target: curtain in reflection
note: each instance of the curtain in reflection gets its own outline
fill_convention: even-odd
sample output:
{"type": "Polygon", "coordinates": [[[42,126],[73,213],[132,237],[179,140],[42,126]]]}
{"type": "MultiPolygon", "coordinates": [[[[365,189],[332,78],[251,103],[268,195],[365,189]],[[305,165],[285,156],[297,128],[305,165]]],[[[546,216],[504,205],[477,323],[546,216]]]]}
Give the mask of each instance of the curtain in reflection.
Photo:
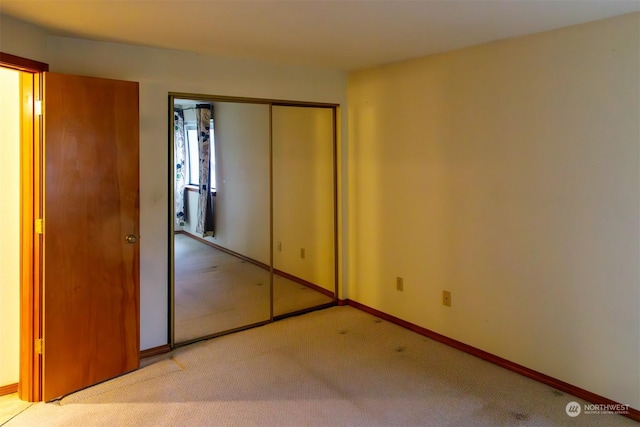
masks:
{"type": "Polygon", "coordinates": [[[176,225],[181,227],[185,225],[184,193],[186,181],[186,169],[185,165],[186,153],[184,119],[183,111],[180,109],[174,109],[174,161],[175,187],[174,191],[175,199],[175,221],[176,225]]]}
{"type": "Polygon", "coordinates": [[[199,193],[196,232],[204,237],[214,235],[214,220],[213,199],[210,186],[211,181],[210,158],[210,124],[212,113],[212,106],[208,104],[198,104],[195,111],[198,136],[199,152],[199,193]]]}

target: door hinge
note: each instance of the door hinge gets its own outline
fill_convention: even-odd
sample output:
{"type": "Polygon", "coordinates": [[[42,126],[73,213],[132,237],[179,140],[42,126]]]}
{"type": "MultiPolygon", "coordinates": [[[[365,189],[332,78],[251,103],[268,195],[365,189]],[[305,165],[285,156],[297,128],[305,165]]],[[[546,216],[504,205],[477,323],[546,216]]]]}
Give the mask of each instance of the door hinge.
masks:
{"type": "Polygon", "coordinates": [[[36,100],[34,103],[34,111],[35,115],[40,116],[42,115],[42,101],[40,100],[36,100]]]}
{"type": "Polygon", "coordinates": [[[39,338],[35,340],[34,350],[35,348],[35,354],[39,354],[42,355],[43,353],[43,339],[41,338],[39,338]]]}
{"type": "Polygon", "coordinates": [[[43,234],[43,230],[44,226],[43,219],[40,218],[35,220],[35,233],[38,234],[43,234]]]}

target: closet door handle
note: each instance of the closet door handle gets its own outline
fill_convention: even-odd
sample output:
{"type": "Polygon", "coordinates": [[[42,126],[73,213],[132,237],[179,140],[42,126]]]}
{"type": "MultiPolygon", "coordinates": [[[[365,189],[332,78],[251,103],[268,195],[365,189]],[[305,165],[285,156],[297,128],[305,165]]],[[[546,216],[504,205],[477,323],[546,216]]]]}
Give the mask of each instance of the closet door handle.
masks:
{"type": "Polygon", "coordinates": [[[125,239],[126,243],[130,244],[134,244],[137,242],[137,238],[135,235],[131,234],[130,234],[125,237],[125,239]]]}

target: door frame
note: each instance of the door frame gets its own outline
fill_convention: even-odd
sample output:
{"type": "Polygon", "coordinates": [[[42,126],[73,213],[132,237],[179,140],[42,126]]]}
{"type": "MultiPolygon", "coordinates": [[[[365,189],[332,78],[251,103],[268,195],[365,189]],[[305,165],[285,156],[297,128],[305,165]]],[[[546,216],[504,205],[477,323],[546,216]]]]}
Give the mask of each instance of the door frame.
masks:
{"type": "Polygon", "coordinates": [[[21,71],[20,85],[21,103],[20,168],[20,247],[20,352],[18,394],[20,399],[30,401],[41,401],[41,357],[36,352],[36,340],[41,338],[41,302],[42,280],[41,235],[36,233],[35,220],[41,217],[41,188],[42,124],[41,115],[35,111],[35,101],[41,101],[42,73],[49,70],[48,64],[2,52],[0,52],[0,66],[21,71]]]}

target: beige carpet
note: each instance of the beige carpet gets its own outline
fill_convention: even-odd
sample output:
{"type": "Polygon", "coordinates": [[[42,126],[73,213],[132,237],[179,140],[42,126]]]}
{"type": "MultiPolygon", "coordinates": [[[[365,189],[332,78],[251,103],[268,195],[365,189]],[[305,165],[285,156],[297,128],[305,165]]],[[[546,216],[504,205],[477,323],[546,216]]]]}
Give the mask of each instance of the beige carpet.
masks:
{"type": "MultiPolygon", "coordinates": [[[[178,343],[270,320],[270,281],[269,272],[260,267],[212,247],[183,234],[176,234],[175,239],[175,340],[178,343]]],[[[282,277],[274,276],[274,316],[285,314],[331,302],[330,298],[309,288],[282,277]]]]}
{"type": "Polygon", "coordinates": [[[638,426],[634,421],[618,415],[582,415],[570,419],[564,410],[569,401],[584,402],[574,397],[431,340],[350,307],[334,307],[176,349],[171,353],[146,361],[147,366],[133,373],[69,396],[58,402],[35,404],[12,419],[7,426],[350,426],[638,426]]]}

